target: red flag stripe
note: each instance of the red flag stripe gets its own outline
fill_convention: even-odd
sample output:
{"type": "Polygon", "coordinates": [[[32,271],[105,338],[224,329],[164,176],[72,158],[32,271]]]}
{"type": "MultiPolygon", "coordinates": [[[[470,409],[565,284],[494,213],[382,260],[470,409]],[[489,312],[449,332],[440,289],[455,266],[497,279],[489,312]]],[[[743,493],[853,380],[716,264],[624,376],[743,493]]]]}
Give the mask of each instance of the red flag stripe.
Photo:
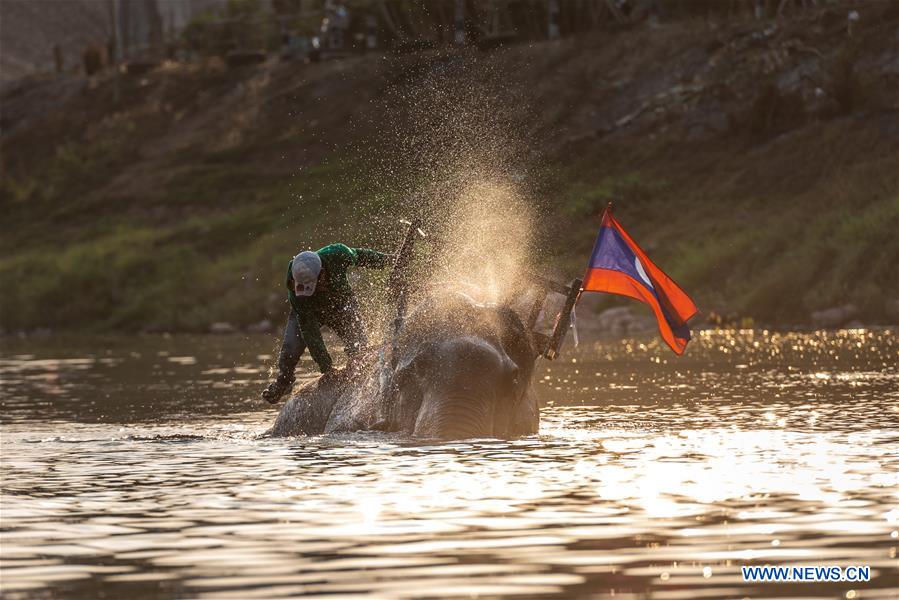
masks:
{"type": "Polygon", "coordinates": [[[616,270],[591,268],[586,272],[583,289],[601,291],[633,298],[650,306],[654,313],[658,324],[659,333],[668,346],[678,355],[682,355],[685,350],[688,340],[677,337],[668,324],[667,320],[657,299],[644,285],[633,280],[629,275],[616,270]]]}

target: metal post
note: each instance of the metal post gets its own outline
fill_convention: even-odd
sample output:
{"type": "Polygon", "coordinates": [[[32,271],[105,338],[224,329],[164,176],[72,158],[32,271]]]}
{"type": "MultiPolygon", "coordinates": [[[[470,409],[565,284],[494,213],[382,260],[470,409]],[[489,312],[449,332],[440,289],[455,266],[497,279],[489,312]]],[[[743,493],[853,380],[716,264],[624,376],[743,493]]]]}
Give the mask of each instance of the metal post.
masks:
{"type": "Polygon", "coordinates": [[[569,287],[569,292],[564,305],[557,318],[556,323],[545,354],[546,358],[553,360],[559,356],[562,343],[571,323],[571,313],[579,297],[583,280],[581,279],[573,279],[569,287]]]}
{"type": "Polygon", "coordinates": [[[548,18],[548,29],[547,33],[548,39],[557,39],[560,35],[559,19],[560,15],[560,9],[558,0],[548,0],[547,10],[548,18]]]}
{"type": "Polygon", "coordinates": [[[460,46],[464,46],[466,43],[465,20],[465,6],[466,0],[455,0],[454,25],[455,25],[454,40],[455,45],[460,46]]]}

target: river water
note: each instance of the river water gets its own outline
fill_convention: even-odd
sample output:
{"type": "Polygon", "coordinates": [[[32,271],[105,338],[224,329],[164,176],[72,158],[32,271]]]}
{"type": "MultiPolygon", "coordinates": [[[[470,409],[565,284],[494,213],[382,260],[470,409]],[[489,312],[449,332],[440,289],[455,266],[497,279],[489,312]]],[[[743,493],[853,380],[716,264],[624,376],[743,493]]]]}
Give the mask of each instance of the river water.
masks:
{"type": "Polygon", "coordinates": [[[301,595],[392,597],[552,596],[678,599],[764,597],[899,598],[899,330],[805,333],[701,332],[681,359],[650,340],[584,345],[555,363],[542,363],[535,386],[545,406],[540,435],[512,441],[422,442],[376,433],[289,439],[259,439],[276,414],[256,399],[268,376],[273,342],[269,336],[2,339],[2,469],[0,579],[3,598],[287,597],[301,595]],[[741,565],[870,565],[871,582],[753,584],[742,581],[741,565]]]}

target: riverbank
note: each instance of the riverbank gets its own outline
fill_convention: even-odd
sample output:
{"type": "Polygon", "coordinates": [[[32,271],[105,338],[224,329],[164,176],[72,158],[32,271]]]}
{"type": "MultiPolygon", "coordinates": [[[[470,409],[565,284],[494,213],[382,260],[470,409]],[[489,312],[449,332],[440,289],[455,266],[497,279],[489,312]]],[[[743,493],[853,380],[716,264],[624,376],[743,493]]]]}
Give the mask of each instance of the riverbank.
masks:
{"type": "MultiPolygon", "coordinates": [[[[600,209],[614,198],[618,217],[651,256],[692,294],[705,315],[729,323],[836,326],[899,323],[899,183],[895,169],[899,148],[899,68],[893,51],[899,12],[873,2],[851,37],[825,12],[802,21],[670,25],[614,31],[484,53],[441,50],[409,56],[367,56],[315,65],[274,62],[232,71],[219,64],[169,65],[138,77],[28,81],[3,89],[2,200],[6,215],[0,225],[0,325],[6,331],[207,331],[217,322],[241,330],[268,321],[279,327],[286,309],[282,280],[287,259],[299,249],[337,241],[392,249],[402,232],[397,219],[441,199],[433,191],[449,172],[477,166],[491,184],[513,186],[536,210],[541,270],[563,279],[579,275],[591,247],[600,209]]],[[[617,304],[606,298],[588,309],[597,314],[617,304]]]]}

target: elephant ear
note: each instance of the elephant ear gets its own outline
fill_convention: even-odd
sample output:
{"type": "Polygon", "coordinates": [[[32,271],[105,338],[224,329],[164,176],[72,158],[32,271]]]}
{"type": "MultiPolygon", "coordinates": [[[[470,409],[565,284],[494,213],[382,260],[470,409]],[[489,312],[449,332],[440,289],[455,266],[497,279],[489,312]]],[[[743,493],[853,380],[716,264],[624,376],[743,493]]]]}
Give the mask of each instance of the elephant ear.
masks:
{"type": "Polygon", "coordinates": [[[411,378],[418,378],[426,374],[426,370],[432,366],[435,347],[435,343],[422,343],[417,346],[414,351],[406,353],[400,357],[395,367],[393,376],[396,383],[405,383],[411,378]]]}
{"type": "Polygon", "coordinates": [[[535,396],[530,390],[537,357],[536,346],[532,336],[512,308],[501,306],[496,309],[499,320],[499,332],[503,350],[518,368],[515,385],[514,404],[511,414],[509,435],[524,435],[536,433],[539,428],[539,410],[535,396]]]}
{"type": "Polygon", "coordinates": [[[510,307],[501,306],[496,309],[499,322],[499,337],[503,350],[516,365],[520,371],[519,381],[520,385],[529,385],[534,369],[537,356],[536,346],[532,334],[524,325],[519,317],[510,307]]]}
{"type": "Polygon", "coordinates": [[[422,389],[421,382],[427,371],[433,367],[433,344],[422,344],[416,348],[414,352],[407,353],[400,358],[391,376],[388,412],[392,428],[399,430],[412,430],[422,401],[422,389]]]}

